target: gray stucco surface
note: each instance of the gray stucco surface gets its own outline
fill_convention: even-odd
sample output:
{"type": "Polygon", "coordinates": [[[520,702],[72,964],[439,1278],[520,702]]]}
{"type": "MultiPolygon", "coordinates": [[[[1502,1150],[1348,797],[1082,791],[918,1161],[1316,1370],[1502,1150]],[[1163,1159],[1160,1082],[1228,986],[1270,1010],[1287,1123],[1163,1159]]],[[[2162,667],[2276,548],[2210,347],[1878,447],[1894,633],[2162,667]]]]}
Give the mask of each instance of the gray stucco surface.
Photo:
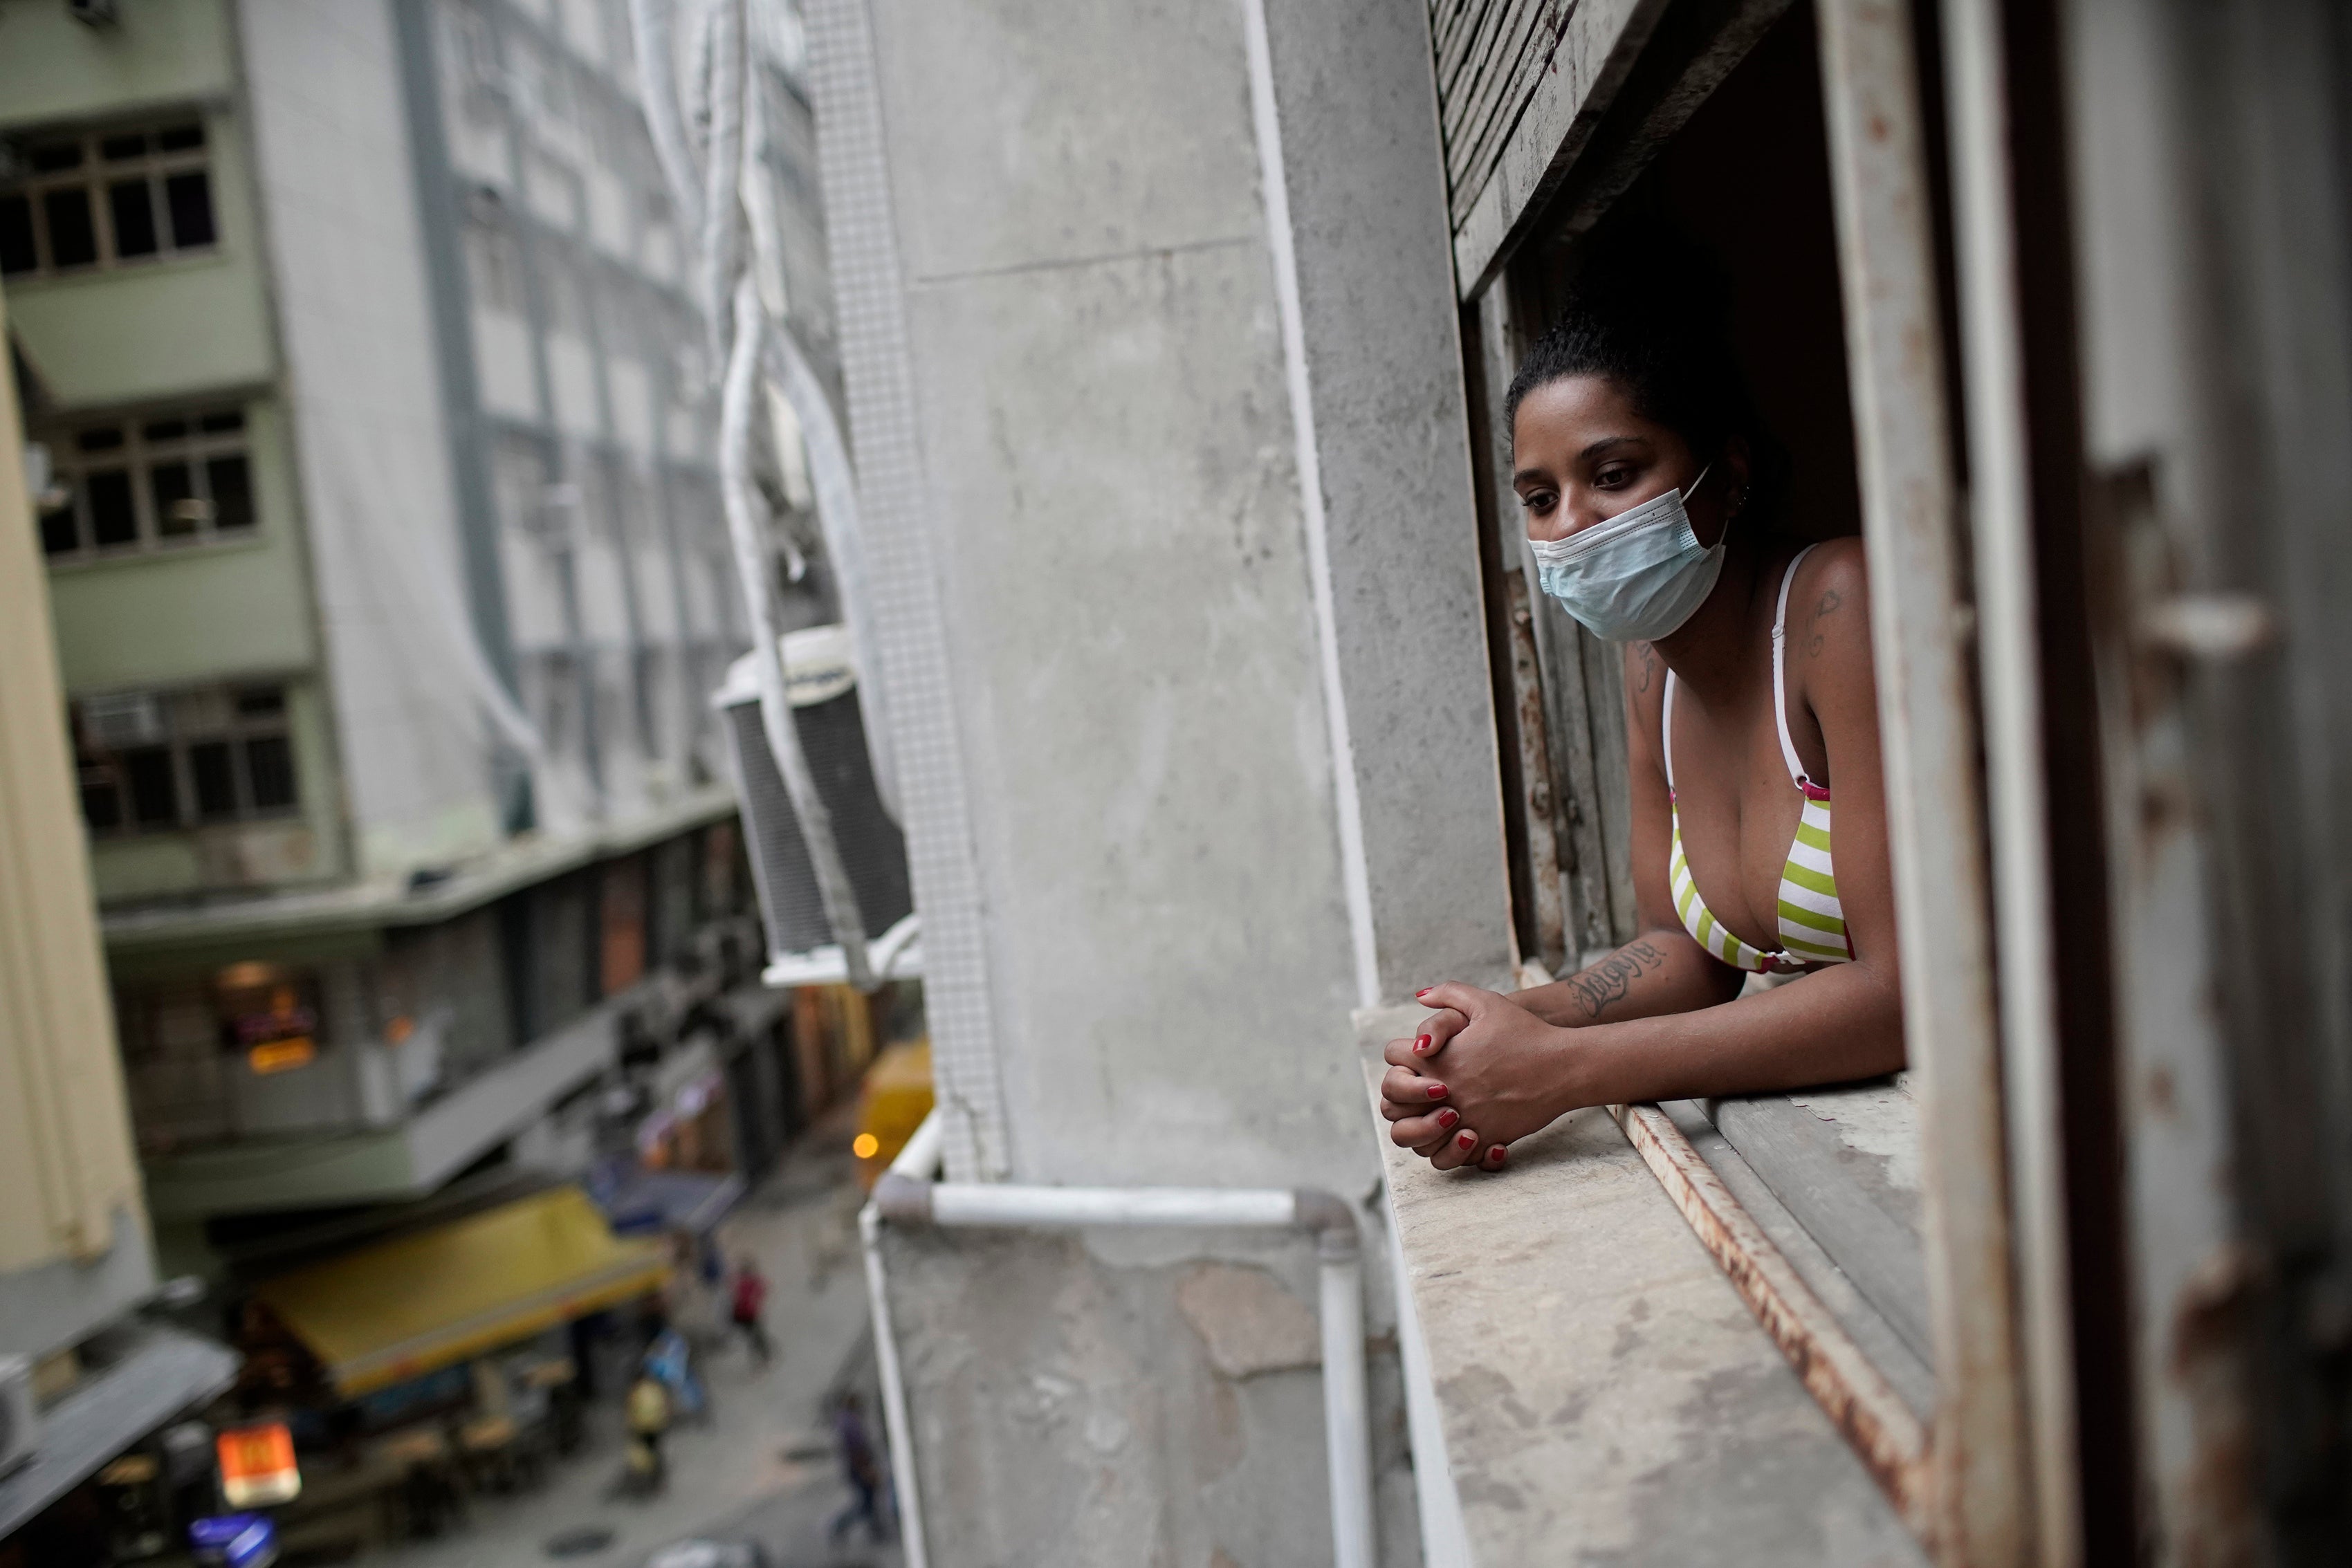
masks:
{"type": "MultiPolygon", "coordinates": [[[[912,1413],[931,1560],[941,1568],[1021,1563],[1045,1568],[1213,1568],[1329,1562],[1330,1541],[1311,1246],[1296,1238],[1206,1237],[1217,1257],[1170,1250],[1164,1239],[1139,1256],[1133,1238],[887,1231],[886,1244],[897,1333],[909,1381],[920,1391],[912,1413]]],[[[1370,1365],[1381,1563],[1399,1568],[1420,1562],[1393,1337],[1378,1336],[1370,1365]]]]}
{"type": "Polygon", "coordinates": [[[1486,658],[1467,417],[1425,8],[1412,0],[1287,0],[1266,7],[1328,528],[1334,619],[1363,831],[1381,999],[1401,1000],[1444,978],[1491,985],[1504,971],[1510,935],[1492,693],[1486,658]]]}
{"type": "MultiPolygon", "coordinates": [[[[990,1005],[1013,1180],[1097,1185],[1319,1186],[1359,1197],[1377,1184],[1349,1019],[1360,998],[1347,859],[1362,851],[1377,985],[1402,992],[1444,973],[1488,981],[1506,969],[1507,913],[1471,497],[1425,20],[1412,0],[1278,13],[1271,43],[1331,571],[1318,585],[1241,4],[870,0],[926,502],[986,925],[990,1005]],[[1337,691],[1328,673],[1319,586],[1338,647],[1337,691]],[[1333,696],[1339,695],[1353,744],[1334,747],[1333,696]],[[1351,840],[1342,784],[1363,809],[1351,840]]],[[[1288,1564],[1329,1557],[1318,1376],[1297,1359],[1315,1299],[1311,1260],[1297,1239],[892,1236],[887,1255],[935,1560],[946,1563],[1288,1564]]],[[[1383,1552],[1398,1564],[1419,1560],[1386,1302],[1377,1264],[1370,1270],[1383,1552]]]]}

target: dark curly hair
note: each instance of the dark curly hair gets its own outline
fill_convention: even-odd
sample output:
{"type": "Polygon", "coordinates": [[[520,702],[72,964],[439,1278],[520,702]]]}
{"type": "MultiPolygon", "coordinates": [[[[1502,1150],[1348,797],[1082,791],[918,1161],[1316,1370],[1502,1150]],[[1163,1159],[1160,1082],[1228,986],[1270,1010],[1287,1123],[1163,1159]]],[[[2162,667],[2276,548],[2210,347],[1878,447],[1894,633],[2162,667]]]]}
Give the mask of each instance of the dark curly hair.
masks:
{"type": "Polygon", "coordinates": [[[1514,423],[1521,401],[1538,387],[1580,375],[1602,375],[1622,387],[1640,414],[1679,434],[1703,465],[1717,461],[1734,437],[1744,438],[1749,452],[1754,514],[1768,515],[1785,478],[1786,458],[1757,413],[1728,338],[1727,281],[1706,255],[1661,231],[1631,237],[1593,258],[1577,277],[1557,319],[1527,352],[1504,400],[1506,424],[1514,423]]]}

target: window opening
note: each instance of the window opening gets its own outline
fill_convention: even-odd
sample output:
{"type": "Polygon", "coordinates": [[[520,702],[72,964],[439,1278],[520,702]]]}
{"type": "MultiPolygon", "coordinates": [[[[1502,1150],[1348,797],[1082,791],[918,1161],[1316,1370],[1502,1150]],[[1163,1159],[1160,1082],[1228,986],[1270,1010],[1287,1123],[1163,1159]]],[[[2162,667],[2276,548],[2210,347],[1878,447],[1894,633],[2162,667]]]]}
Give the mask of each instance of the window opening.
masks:
{"type": "Polygon", "coordinates": [[[17,143],[0,177],[0,276],[30,278],[129,265],[213,248],[217,243],[205,127],[199,120],[180,120],[153,125],[33,139],[17,143]]]}
{"type": "Polygon", "coordinates": [[[73,724],[84,819],[92,834],[102,837],[181,830],[287,816],[300,805],[284,687],[277,685],[207,686],[173,693],[131,692],[84,698],[74,706],[73,724]]]}
{"type": "Polygon", "coordinates": [[[38,526],[44,551],[53,562],[249,537],[257,523],[244,412],[237,409],[205,409],[133,419],[122,418],[48,434],[55,485],[41,508],[38,526]]]}

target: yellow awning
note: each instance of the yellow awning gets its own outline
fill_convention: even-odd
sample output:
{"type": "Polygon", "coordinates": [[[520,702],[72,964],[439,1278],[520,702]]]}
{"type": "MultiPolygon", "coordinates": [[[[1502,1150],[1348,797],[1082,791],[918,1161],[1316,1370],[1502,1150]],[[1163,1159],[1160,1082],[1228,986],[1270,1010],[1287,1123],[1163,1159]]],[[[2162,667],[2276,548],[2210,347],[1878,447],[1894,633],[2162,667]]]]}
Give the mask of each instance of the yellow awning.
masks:
{"type": "Polygon", "coordinates": [[[619,1240],[583,1191],[564,1186],[270,1280],[255,1293],[324,1364],[337,1391],[350,1398],[460,1362],[600,1308],[619,1304],[659,1288],[667,1272],[660,1248],[652,1242],[619,1240]]]}

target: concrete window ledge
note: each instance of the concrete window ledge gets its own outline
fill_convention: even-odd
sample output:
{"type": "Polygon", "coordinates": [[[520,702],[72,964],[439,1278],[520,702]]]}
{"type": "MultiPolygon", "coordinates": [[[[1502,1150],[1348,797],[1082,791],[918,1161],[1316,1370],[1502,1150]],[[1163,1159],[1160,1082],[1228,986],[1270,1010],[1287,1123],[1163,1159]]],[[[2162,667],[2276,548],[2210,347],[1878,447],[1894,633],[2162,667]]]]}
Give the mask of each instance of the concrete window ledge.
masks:
{"type": "MultiPolygon", "coordinates": [[[[1514,1145],[1507,1173],[1439,1172],[1391,1144],[1376,1115],[1397,1269],[1415,1456],[1432,1568],[1450,1563],[1772,1564],[1924,1563],[1926,1558],[1859,1458],[1811,1396],[1609,1113],[1594,1107],[1514,1145]]],[[[1408,1032],[1420,1009],[1368,1009],[1356,1019],[1367,1087],[1376,1095],[1382,1043],[1408,1032]]]]}

